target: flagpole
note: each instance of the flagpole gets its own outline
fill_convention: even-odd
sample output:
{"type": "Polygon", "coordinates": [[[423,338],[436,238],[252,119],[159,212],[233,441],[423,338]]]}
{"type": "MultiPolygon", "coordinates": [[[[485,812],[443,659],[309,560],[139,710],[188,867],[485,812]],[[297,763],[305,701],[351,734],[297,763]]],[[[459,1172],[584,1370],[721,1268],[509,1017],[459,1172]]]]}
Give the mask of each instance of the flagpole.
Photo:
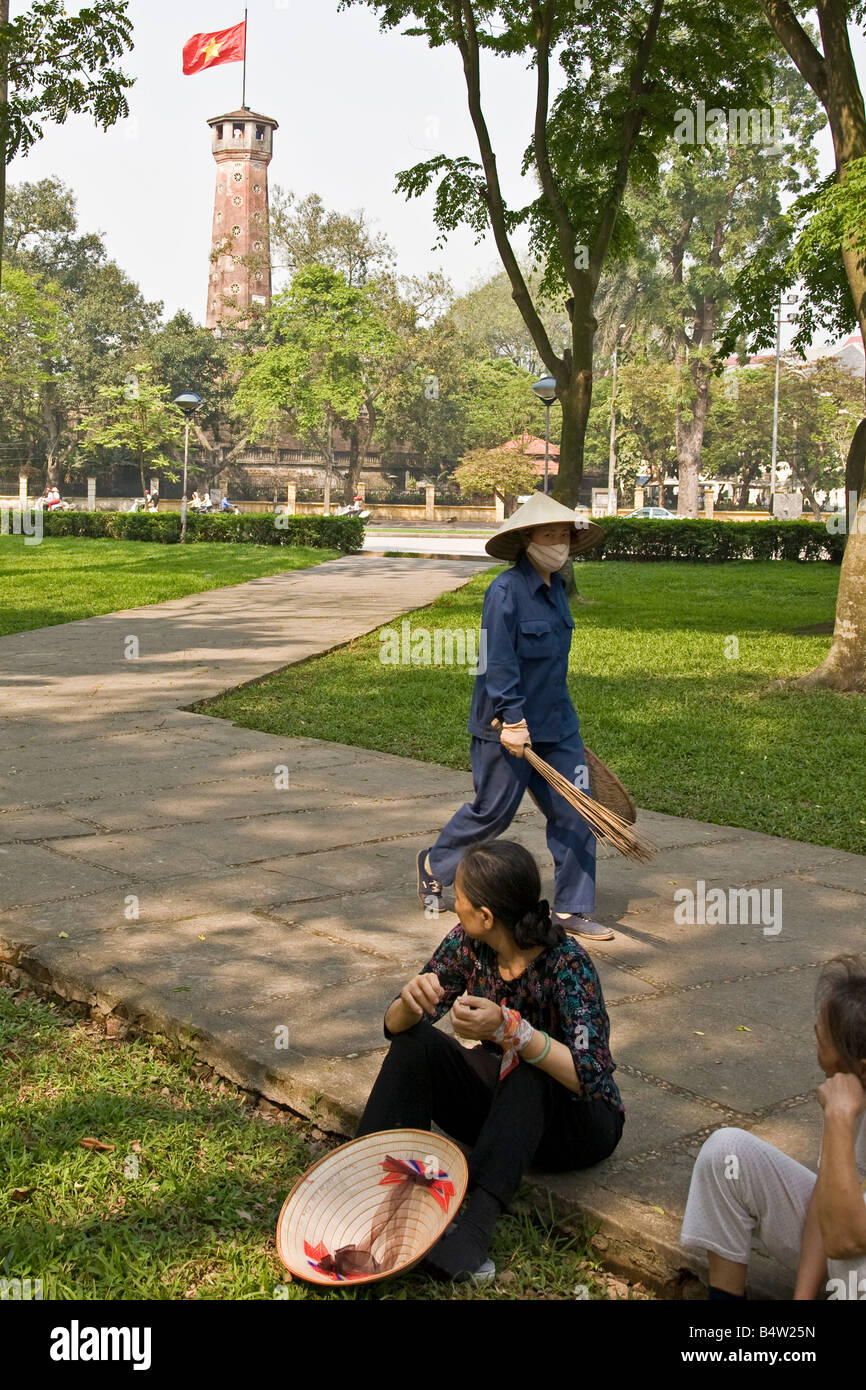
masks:
{"type": "Polygon", "coordinates": [[[243,94],[240,98],[240,107],[246,111],[246,24],[247,6],[243,7],[243,94]]]}

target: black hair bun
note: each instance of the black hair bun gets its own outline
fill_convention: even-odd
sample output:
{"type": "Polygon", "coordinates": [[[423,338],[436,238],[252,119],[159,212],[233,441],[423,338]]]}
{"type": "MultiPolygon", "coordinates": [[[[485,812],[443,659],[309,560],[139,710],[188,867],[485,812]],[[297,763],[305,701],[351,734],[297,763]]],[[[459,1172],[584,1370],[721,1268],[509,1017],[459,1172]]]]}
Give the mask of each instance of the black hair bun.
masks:
{"type": "Polygon", "coordinates": [[[516,943],[522,950],[539,945],[548,948],[557,944],[564,939],[564,930],[561,925],[553,921],[548,900],[542,898],[535,906],[527,911],[516,923],[513,930],[516,943]]]}

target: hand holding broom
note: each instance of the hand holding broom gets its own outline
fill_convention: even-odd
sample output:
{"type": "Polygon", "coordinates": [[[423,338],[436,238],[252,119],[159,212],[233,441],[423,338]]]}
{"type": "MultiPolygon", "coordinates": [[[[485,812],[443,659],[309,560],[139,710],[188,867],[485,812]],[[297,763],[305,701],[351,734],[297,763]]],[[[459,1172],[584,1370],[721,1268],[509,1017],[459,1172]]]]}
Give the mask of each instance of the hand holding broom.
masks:
{"type": "MultiPolygon", "coordinates": [[[[577,787],[554,768],[537,755],[532,748],[528,730],[514,726],[509,732],[526,732],[514,756],[524,756],[533,768],[581,815],[597,838],[609,844],[626,857],[636,862],[648,862],[655,852],[655,847],[636,833],[626,820],[577,787]]],[[[503,731],[503,724],[497,719],[493,719],[491,727],[503,731]]],[[[509,754],[514,751],[502,742],[509,754]]]]}

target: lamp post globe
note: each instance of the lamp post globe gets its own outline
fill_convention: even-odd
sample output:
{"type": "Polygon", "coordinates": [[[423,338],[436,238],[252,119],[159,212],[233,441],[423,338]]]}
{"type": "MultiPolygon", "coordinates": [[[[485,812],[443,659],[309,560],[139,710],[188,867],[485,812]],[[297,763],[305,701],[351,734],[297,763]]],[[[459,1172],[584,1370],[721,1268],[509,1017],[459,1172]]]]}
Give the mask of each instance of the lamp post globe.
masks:
{"type": "Polygon", "coordinates": [[[184,463],[183,472],[183,488],[181,504],[181,543],[185,542],[187,511],[187,486],[188,464],[189,432],[190,418],[202,404],[202,398],[196,393],[191,391],[182,393],[173,399],[173,403],[184,413],[185,419],[184,463]]]}

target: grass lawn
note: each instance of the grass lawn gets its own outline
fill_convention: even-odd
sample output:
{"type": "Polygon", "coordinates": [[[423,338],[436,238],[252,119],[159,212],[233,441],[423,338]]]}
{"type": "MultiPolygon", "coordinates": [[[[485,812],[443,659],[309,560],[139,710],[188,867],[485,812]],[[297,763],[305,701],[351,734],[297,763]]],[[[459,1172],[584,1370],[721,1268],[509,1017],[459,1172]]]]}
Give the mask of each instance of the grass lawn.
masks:
{"type": "Polygon", "coordinates": [[[341,1299],[442,1300],[535,1298],[573,1300],[577,1286],[585,1286],[590,1298],[647,1297],[646,1290],[617,1280],[602,1269],[583,1226],[564,1229],[534,1219],[525,1208],[500,1220],[491,1253],[497,1268],[497,1284],[483,1288],[441,1285],[414,1273],[363,1288],[324,1290],[291,1279],[275,1252],[274,1230],[282,1202],[296,1179],[326,1147],[305,1121],[264,1117],[255,1110],[256,1098],[212,1076],[191,1054],[179,1053],[161,1039],[108,1039],[96,1023],[76,1017],[73,1008],[46,1003],[29,991],[0,987],[0,1220],[4,1233],[0,1254],[0,1278],[42,1279],[45,1300],[178,1300],[341,1299]],[[113,1146],[108,1152],[80,1146],[85,1137],[113,1146]]]}
{"type": "MultiPolygon", "coordinates": [[[[581,564],[577,571],[580,592],[590,603],[576,605],[569,684],[586,742],[618,773],[643,807],[866,853],[866,808],[863,796],[863,749],[866,744],[866,701],[861,697],[774,689],[772,682],[813,669],[829,649],[829,637],[796,635],[794,630],[833,619],[839,570],[830,565],[783,562],[711,564],[606,562],[581,564]]],[[[465,666],[382,665],[380,637],[374,632],[330,654],[305,662],[201,707],[206,712],[270,732],[332,740],[468,769],[469,738],[466,723],[474,678],[465,666]]],[[[413,628],[478,629],[483,595],[492,571],[408,617],[413,628]]]]}
{"type": "Polygon", "coordinates": [[[0,635],[72,621],[114,611],[146,605],[235,584],[264,575],[306,568],[337,557],[340,552],[316,548],[208,542],[179,545],[83,538],[44,538],[40,545],[25,545],[23,537],[0,535],[0,635]]]}

